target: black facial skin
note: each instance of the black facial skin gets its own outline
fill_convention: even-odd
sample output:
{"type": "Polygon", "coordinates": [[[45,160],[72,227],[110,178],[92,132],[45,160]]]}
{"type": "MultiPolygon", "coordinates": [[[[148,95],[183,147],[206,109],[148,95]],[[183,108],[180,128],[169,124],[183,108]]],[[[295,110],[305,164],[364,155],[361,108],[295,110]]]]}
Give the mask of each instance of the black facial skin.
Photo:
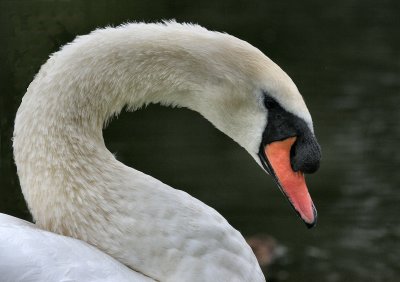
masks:
{"type": "Polygon", "coordinates": [[[264,96],[264,104],[268,111],[268,120],[267,125],[263,133],[260,149],[264,153],[264,147],[269,144],[275,141],[280,141],[296,136],[296,140],[291,149],[290,156],[292,169],[297,172],[298,171],[308,174],[316,172],[320,166],[321,152],[320,147],[314,135],[310,130],[305,121],[283,109],[274,99],[267,95],[264,96]]]}
{"type": "MultiPolygon", "coordinates": [[[[296,137],[296,141],[292,146],[290,153],[290,159],[292,168],[295,172],[300,171],[307,174],[316,172],[320,166],[321,152],[320,147],[314,135],[310,130],[304,120],[288,112],[276,101],[265,93],[264,98],[264,104],[268,111],[268,118],[267,125],[263,133],[258,155],[264,168],[274,179],[281,191],[285,194],[283,189],[265,153],[265,146],[275,141],[281,141],[291,137],[296,137]]],[[[316,224],[316,220],[311,224],[307,223],[306,224],[309,229],[316,224]]],[[[317,218],[317,212],[314,206],[313,208],[315,219],[317,218]]]]}

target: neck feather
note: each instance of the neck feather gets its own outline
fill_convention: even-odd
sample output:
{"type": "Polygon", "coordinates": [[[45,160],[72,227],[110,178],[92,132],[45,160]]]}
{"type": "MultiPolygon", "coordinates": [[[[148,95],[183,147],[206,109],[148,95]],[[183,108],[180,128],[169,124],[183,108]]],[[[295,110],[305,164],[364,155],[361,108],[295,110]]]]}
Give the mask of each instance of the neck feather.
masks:
{"type": "Polygon", "coordinates": [[[49,230],[84,240],[96,246],[136,270],[157,279],[168,278],[164,281],[177,281],[218,280],[234,277],[242,281],[263,281],[264,279],[253,254],[241,235],[226,222],[217,212],[183,192],[173,189],[153,178],[120,163],[106,148],[102,135],[102,128],[109,118],[118,113],[126,106],[130,109],[136,109],[151,102],[188,107],[201,112],[201,108],[204,91],[209,91],[219,84],[220,77],[211,75],[202,52],[188,52],[188,42],[204,41],[204,36],[211,40],[216,35],[196,26],[189,33],[183,26],[167,28],[162,25],[149,25],[145,30],[138,24],[114,29],[99,30],[87,36],[82,36],[53,55],[43,66],[29,87],[17,114],[14,133],[14,154],[23,193],[34,218],[39,225],[49,230]],[[192,259],[196,266],[195,272],[187,265],[192,259]],[[221,266],[211,271],[208,265],[213,264],[221,266]],[[205,243],[205,237],[216,239],[205,243]],[[189,34],[202,34],[195,37],[189,34]]]}

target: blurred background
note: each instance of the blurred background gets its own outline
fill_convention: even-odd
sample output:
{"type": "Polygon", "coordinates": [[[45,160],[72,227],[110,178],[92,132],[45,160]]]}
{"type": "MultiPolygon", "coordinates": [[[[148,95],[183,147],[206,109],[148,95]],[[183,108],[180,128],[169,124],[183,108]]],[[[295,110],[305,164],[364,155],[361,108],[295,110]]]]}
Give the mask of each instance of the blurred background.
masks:
{"type": "Polygon", "coordinates": [[[28,85],[50,54],[79,35],[88,33],[95,28],[135,21],[151,22],[166,19],[197,23],[213,30],[224,31],[247,41],[260,49],[286,71],[294,80],[304,97],[314,120],[315,131],[323,150],[323,158],[320,170],[307,178],[309,188],[319,213],[319,222],[316,228],[308,231],[294,213],[271,179],[256,164],[246,152],[197,114],[188,110],[164,108],[157,105],[132,113],[124,113],[103,131],[107,146],[124,163],[147,173],[176,188],[184,190],[216,209],[236,228],[246,236],[257,234],[270,234],[281,244],[282,256],[268,270],[268,281],[399,281],[400,269],[400,109],[400,0],[337,0],[323,3],[318,0],[294,1],[169,1],[163,0],[141,1],[132,0],[120,1],[27,0],[9,1],[0,0],[0,116],[1,128],[0,151],[0,212],[31,220],[21,192],[12,155],[11,139],[15,114],[28,85]]]}

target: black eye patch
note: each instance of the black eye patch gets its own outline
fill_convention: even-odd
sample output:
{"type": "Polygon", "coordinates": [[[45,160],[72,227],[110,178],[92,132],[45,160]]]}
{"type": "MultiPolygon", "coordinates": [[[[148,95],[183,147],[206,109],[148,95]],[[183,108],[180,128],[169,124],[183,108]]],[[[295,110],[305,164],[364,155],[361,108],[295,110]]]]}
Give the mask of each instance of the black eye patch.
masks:
{"type": "Polygon", "coordinates": [[[264,106],[268,109],[273,109],[278,107],[279,106],[280,106],[274,99],[264,92],[264,106]]]}
{"type": "Polygon", "coordinates": [[[276,141],[280,141],[296,136],[298,141],[293,145],[291,153],[291,164],[294,171],[301,171],[305,173],[310,173],[314,172],[318,169],[321,156],[320,147],[313,133],[312,133],[304,120],[287,111],[273,98],[266,92],[264,92],[264,104],[268,112],[268,118],[267,125],[263,132],[262,141],[260,145],[260,153],[262,153],[266,145],[276,141]]]}

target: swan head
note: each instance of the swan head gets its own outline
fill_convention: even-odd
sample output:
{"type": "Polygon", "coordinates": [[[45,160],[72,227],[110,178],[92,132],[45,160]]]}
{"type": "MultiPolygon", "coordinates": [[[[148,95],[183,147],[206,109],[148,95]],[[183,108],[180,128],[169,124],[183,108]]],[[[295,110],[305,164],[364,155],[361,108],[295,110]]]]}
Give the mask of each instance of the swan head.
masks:
{"type": "Polygon", "coordinates": [[[318,170],[320,164],[321,154],[320,147],[313,133],[312,127],[310,127],[305,120],[286,110],[282,105],[269,95],[265,93],[264,104],[268,112],[267,123],[263,132],[259,148],[258,155],[261,164],[265,171],[271,175],[280,189],[289,201],[300,217],[309,228],[313,227],[316,223],[317,219],[317,212],[309,194],[306,184],[304,174],[313,173],[318,170]]]}
{"type": "Polygon", "coordinates": [[[197,96],[196,106],[191,106],[213,123],[216,127],[229,136],[247,150],[254,159],[267,173],[271,175],[296,212],[308,227],[312,227],[316,224],[317,214],[306,185],[304,174],[314,173],[319,167],[321,156],[320,147],[314,134],[311,116],[301,95],[293,81],[283,70],[256,48],[245,42],[238,39],[224,34],[224,43],[211,51],[207,50],[208,59],[204,58],[208,63],[204,74],[207,78],[202,84],[203,92],[197,96]]]}

